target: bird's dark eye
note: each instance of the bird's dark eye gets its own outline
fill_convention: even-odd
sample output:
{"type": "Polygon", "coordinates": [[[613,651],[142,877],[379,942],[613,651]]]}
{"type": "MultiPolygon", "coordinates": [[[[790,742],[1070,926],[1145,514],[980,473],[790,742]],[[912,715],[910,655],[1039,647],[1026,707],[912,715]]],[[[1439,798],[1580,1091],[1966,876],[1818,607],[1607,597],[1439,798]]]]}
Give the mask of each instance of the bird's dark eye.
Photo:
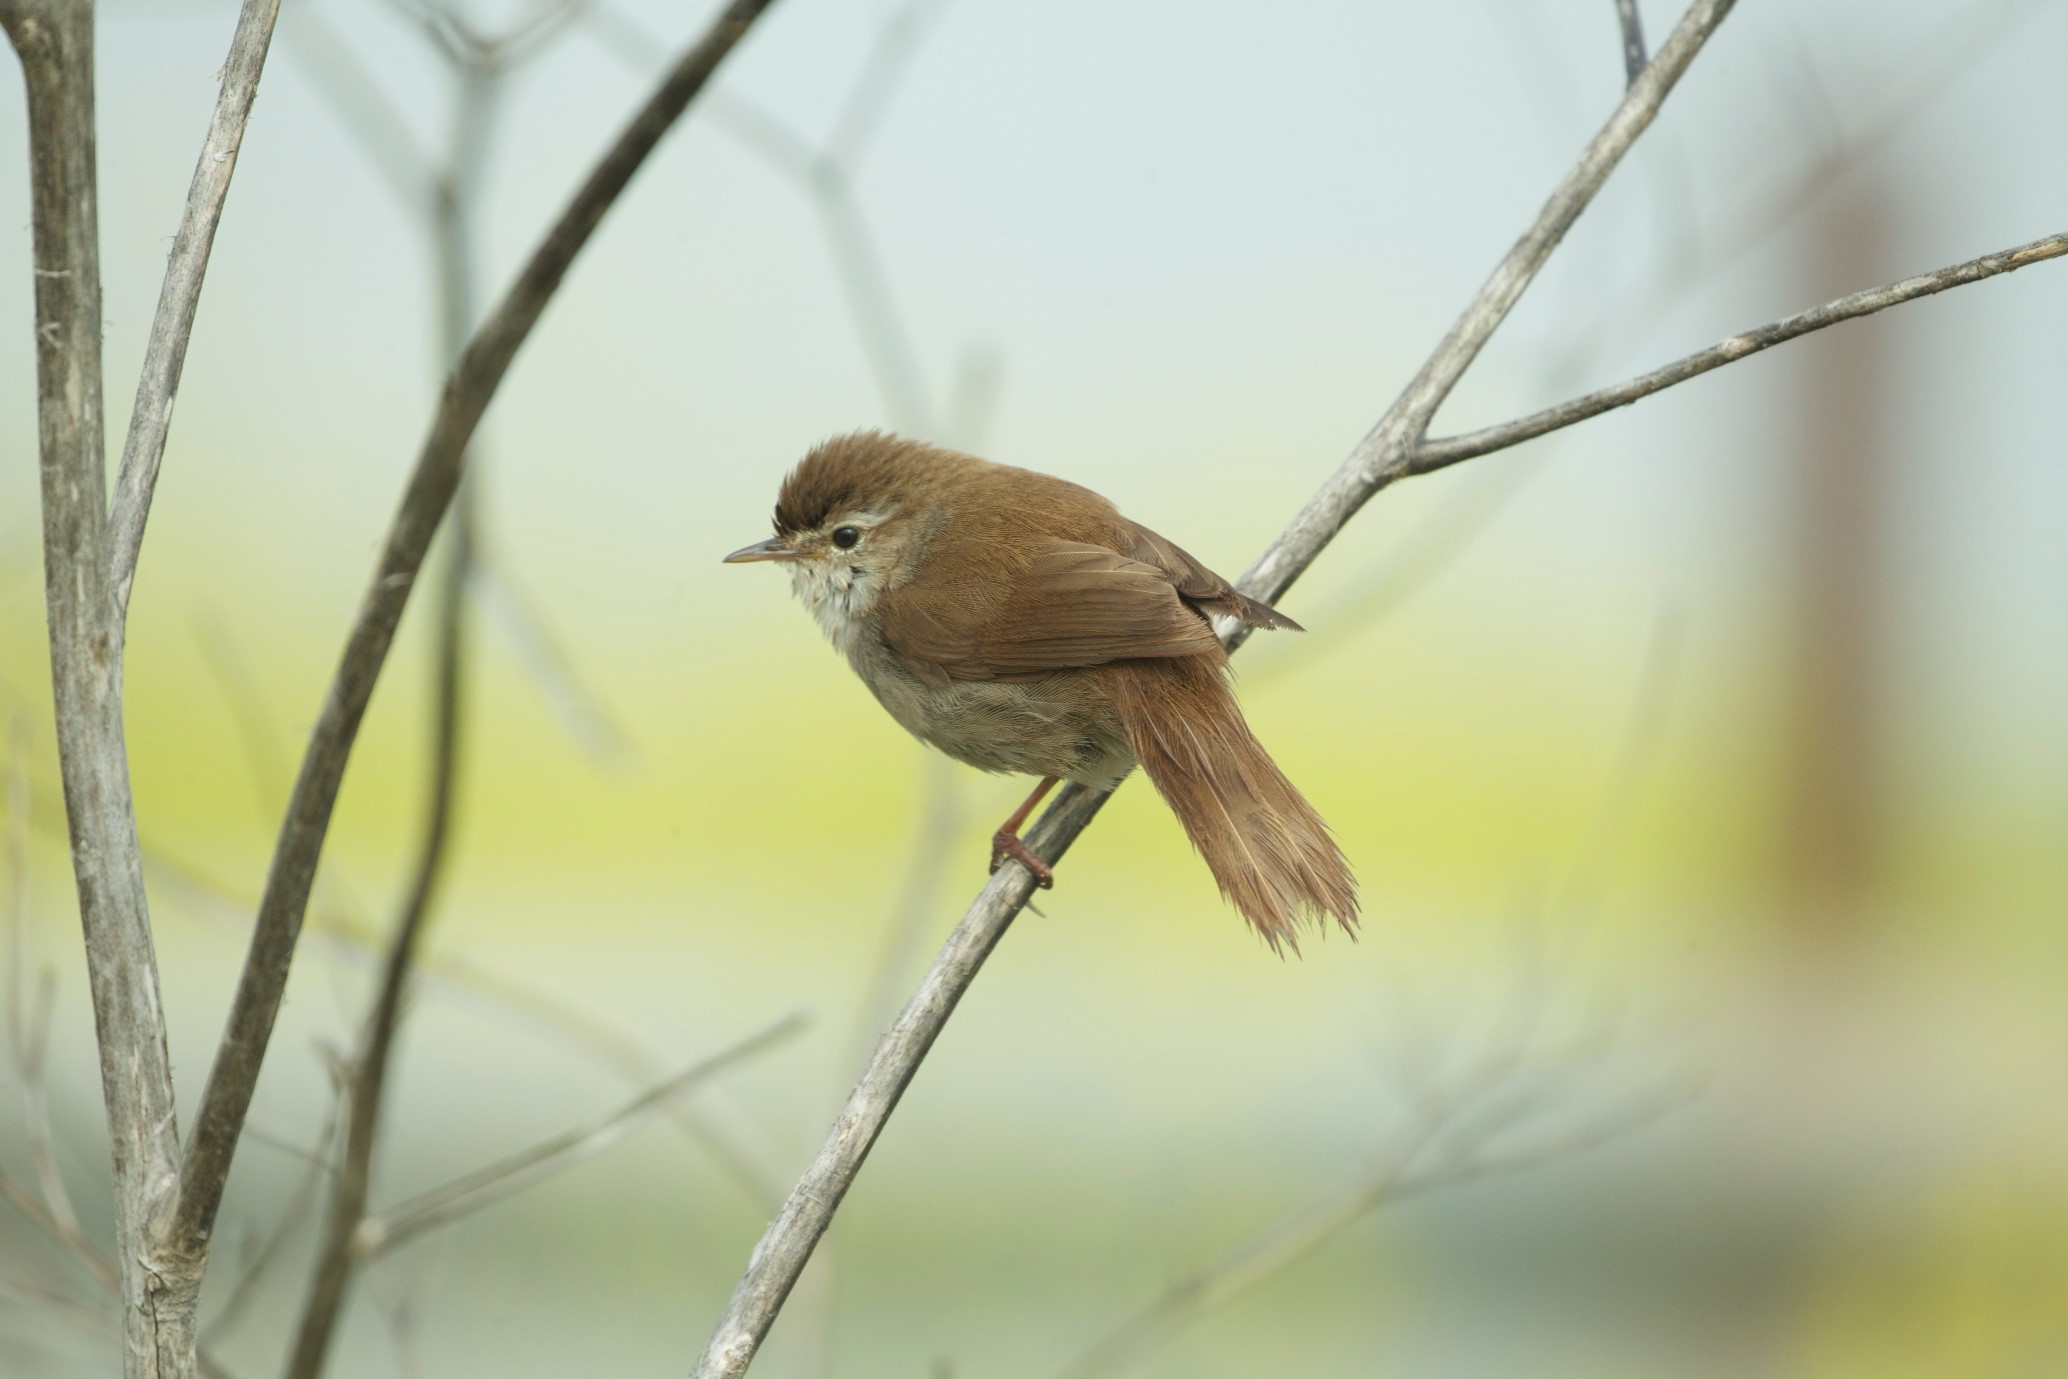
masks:
{"type": "Polygon", "coordinates": [[[861,535],[858,529],[852,526],[842,526],[832,531],[831,540],[837,548],[844,550],[850,549],[857,545],[861,535]]]}

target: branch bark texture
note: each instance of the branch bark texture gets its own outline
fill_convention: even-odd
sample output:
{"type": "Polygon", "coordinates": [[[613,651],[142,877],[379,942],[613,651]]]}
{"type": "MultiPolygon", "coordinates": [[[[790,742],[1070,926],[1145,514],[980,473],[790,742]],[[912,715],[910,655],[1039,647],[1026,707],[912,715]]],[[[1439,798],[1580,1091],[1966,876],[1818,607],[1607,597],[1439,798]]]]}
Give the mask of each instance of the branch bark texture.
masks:
{"type": "Polygon", "coordinates": [[[1876,313],[1890,307],[2068,254],[2068,233],[2062,233],[1894,283],[1850,295],[1730,338],[1642,375],[1508,422],[1447,438],[1423,441],[1414,448],[1407,472],[1421,474],[1510,447],[1623,406],[1766,349],[1820,329],[1876,313]]]}
{"type": "Polygon", "coordinates": [[[125,1374],[132,1377],[191,1374],[198,1272],[169,1267],[153,1244],[153,1228],[177,1179],[178,1147],[174,1100],[127,764],[105,498],[92,8],[62,0],[9,0],[0,16],[24,72],[29,119],[39,440],[48,631],[61,772],[94,1012],[113,1164],[117,1245],[124,1316],[125,1374]]]}
{"type": "MultiPolygon", "coordinates": [[[[1668,93],[1733,6],[1733,0],[1697,0],[1531,225],[1392,407],[1319,493],[1240,582],[1246,593],[1274,602],[1372,495],[1406,473],[1406,461],[1445,398],[1627,150],[1655,116],[1668,93]]],[[[868,1066],[776,1221],[767,1229],[694,1370],[692,1379],[736,1379],[744,1373],[887,1120],[953,1009],[1032,892],[1033,878],[1016,863],[1001,867],[957,926],[868,1066]]],[[[1072,785],[1047,812],[1026,841],[1043,860],[1054,863],[1102,806],[1105,795],[1072,785]]]]}
{"type": "Polygon", "coordinates": [[[244,0],[224,68],[217,103],[189,189],[185,210],[170,254],[131,417],[111,511],[112,581],[118,637],[125,617],[145,527],[211,251],[278,16],[280,0],[244,0]]]}
{"type": "Polygon", "coordinates": [[[187,1150],[173,1239],[188,1250],[205,1248],[281,1000],[327,828],[353,742],[429,545],[461,479],[461,457],[495,391],[577,255],[646,158],[773,0],[735,0],[678,61],[591,173],[456,363],[383,547],[375,578],[362,603],[305,754],[276,846],[245,966],[187,1150]]]}

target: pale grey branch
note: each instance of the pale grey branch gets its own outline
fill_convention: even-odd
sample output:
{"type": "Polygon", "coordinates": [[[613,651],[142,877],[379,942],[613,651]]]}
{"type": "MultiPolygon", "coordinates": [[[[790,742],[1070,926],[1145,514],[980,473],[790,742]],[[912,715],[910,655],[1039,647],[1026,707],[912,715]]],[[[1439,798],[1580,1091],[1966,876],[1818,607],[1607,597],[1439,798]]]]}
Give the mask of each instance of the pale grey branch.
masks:
{"type": "Polygon", "coordinates": [[[98,238],[93,10],[69,0],[0,0],[0,20],[21,61],[28,107],[37,397],[47,623],[59,758],[93,1008],[114,1175],[116,1235],[125,1329],[124,1364],[129,1379],[185,1379],[193,1373],[193,1320],[201,1260],[164,1250],[154,1229],[179,1179],[176,1111],[125,748],[119,625],[112,586],[102,403],[101,296],[98,238]]]}
{"type": "Polygon", "coordinates": [[[1405,473],[1421,474],[1516,445],[1626,405],[1766,349],[1830,326],[1880,312],[1890,307],[2068,254],[2068,232],[1894,283],[1850,295],[1738,335],[1642,375],[1509,422],[1452,437],[1423,441],[1411,450],[1405,473]]]}
{"type": "MultiPolygon", "coordinates": [[[[1395,478],[1437,409],[1564,234],[1657,111],[1694,56],[1731,8],[1732,0],[1697,0],[1526,233],[1385,417],[1243,580],[1244,590],[1269,602],[1281,595],[1370,496],[1395,478]]],[[[745,1371],[887,1120],[946,1020],[1029,897],[1034,883],[1024,867],[1001,866],[947,940],[921,984],[879,1046],[818,1153],[767,1231],[693,1370],[694,1379],[736,1379],[745,1371]]],[[[1026,839],[1038,856],[1053,863],[1097,813],[1106,796],[1073,785],[1065,788],[1026,839]]]]}
{"type": "Polygon", "coordinates": [[[109,519],[113,558],[112,581],[118,635],[124,618],[208,262],[279,11],[280,0],[245,0],[232,38],[211,123],[192,178],[183,217],[173,243],[140,376],[109,519]]]}
{"type": "Polygon", "coordinates": [[[374,1259],[418,1236],[515,1195],[610,1148],[636,1131],[641,1123],[714,1076],[790,1038],[803,1029],[808,1021],[801,1011],[785,1017],[702,1060],[588,1126],[563,1133],[519,1153],[408,1200],[383,1213],[366,1217],[360,1224],[352,1247],[361,1259],[374,1259]]]}
{"type": "Polygon", "coordinates": [[[1564,236],[1659,109],[1703,45],[1732,9],[1734,0],[1696,0],[1522,236],[1387,413],[1239,583],[1250,595],[1271,603],[1280,597],[1369,498],[1408,472],[1407,467],[1434,414],[1564,236]]]}

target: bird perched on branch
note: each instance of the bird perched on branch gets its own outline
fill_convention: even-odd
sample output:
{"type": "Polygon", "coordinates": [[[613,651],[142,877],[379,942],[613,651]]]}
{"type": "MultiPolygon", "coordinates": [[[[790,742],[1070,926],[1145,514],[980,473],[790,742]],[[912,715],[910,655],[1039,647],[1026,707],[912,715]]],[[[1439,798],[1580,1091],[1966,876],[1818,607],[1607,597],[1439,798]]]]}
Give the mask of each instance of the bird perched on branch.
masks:
{"type": "Polygon", "coordinates": [[[1354,877],[1323,821],[1251,734],[1226,680],[1226,654],[1208,615],[1226,615],[1253,627],[1299,629],[1292,620],[1242,593],[1174,544],[1128,519],[1100,495],[1068,481],[879,432],[865,430],[816,446],[783,481],[775,510],[773,538],[735,551],[726,562],[784,561],[800,599],[889,713],[914,735],[980,770],[1040,775],[1042,782],[993,838],[992,869],[1011,857],[1047,888],[1053,873],[1017,832],[1058,778],[1110,790],[1138,763],[1175,813],[1226,896],[1273,949],[1296,945],[1299,921],[1333,918],[1354,935],[1358,917],[1354,877]]]}

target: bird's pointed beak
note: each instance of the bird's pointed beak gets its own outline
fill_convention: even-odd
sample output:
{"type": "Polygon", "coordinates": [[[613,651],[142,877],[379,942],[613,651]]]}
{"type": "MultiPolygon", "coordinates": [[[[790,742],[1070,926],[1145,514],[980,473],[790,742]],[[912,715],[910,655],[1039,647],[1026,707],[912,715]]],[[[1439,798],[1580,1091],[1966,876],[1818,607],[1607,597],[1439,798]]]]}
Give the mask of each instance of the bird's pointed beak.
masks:
{"type": "Polygon", "coordinates": [[[743,547],[725,556],[722,563],[744,563],[760,561],[794,561],[803,559],[803,554],[788,546],[781,538],[770,539],[743,547]]]}

